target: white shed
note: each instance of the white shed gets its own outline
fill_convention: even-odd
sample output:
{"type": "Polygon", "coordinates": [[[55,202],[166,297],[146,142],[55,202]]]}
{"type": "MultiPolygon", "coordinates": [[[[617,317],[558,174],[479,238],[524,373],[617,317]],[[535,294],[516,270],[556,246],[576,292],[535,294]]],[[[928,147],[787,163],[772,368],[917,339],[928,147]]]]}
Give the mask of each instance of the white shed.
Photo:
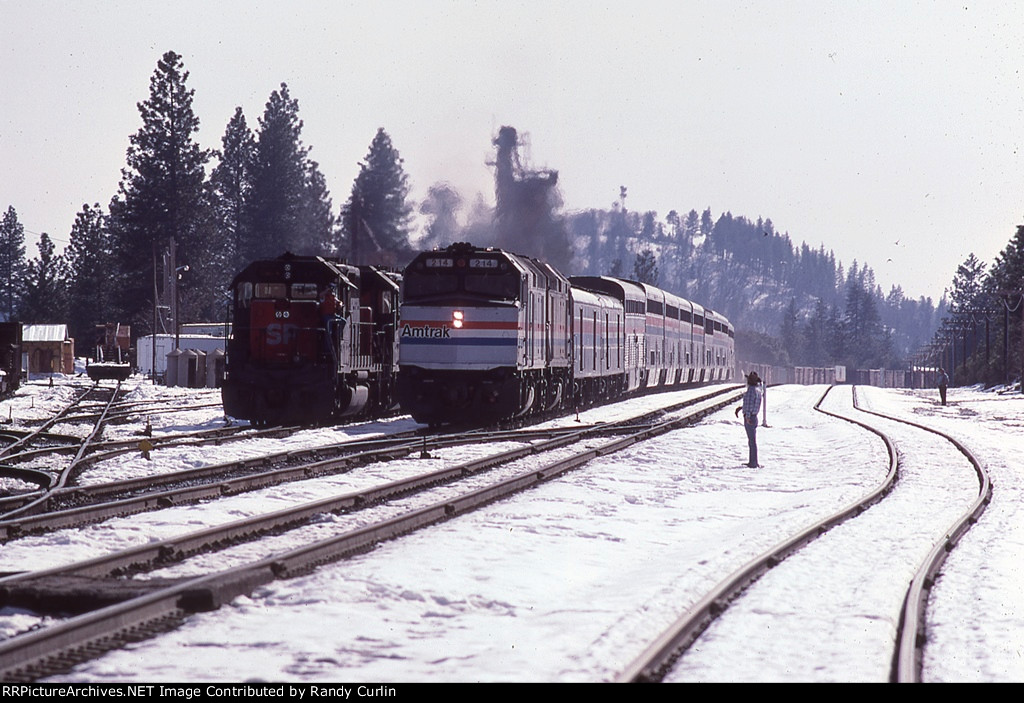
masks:
{"type": "MultiPolygon", "coordinates": [[[[138,339],[136,345],[136,362],[140,373],[147,374],[153,373],[154,351],[154,339],[155,349],[156,374],[161,375],[165,374],[167,367],[167,355],[175,349],[175,335],[169,334],[147,335],[138,339]]],[[[226,340],[221,336],[181,334],[179,348],[183,350],[191,349],[208,353],[218,350],[222,352],[226,349],[226,340]]]]}

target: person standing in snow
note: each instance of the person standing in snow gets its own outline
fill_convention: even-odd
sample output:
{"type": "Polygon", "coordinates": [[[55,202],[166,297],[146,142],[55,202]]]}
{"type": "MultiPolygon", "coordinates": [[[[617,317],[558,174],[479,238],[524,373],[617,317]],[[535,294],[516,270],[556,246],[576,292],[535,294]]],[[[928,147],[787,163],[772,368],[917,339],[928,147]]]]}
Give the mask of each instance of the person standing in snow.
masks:
{"type": "Polygon", "coordinates": [[[745,431],[747,435],[749,451],[748,468],[760,468],[757,456],[756,431],[758,423],[758,415],[762,401],[762,394],[761,381],[757,373],[753,370],[747,377],[748,385],[742,401],[742,406],[736,409],[735,413],[738,417],[742,410],[745,431]]]}
{"type": "Polygon", "coordinates": [[[938,371],[938,388],[942,405],[946,405],[946,394],[948,382],[948,377],[944,369],[940,367],[938,371]]]}

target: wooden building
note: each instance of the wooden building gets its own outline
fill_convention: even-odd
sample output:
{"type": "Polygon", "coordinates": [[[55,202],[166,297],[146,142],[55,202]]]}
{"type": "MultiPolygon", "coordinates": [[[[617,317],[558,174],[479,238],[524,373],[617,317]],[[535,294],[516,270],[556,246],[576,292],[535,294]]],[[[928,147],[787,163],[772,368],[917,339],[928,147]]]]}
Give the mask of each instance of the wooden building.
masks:
{"type": "Polygon", "coordinates": [[[68,336],[67,324],[24,324],[22,334],[22,352],[29,374],[65,373],[70,375],[74,373],[74,340],[68,336]]]}

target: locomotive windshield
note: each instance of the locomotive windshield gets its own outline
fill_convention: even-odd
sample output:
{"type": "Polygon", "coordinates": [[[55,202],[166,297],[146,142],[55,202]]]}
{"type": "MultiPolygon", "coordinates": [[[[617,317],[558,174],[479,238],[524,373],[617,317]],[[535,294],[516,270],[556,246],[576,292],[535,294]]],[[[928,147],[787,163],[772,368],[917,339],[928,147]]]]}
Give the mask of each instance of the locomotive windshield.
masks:
{"type": "Polygon", "coordinates": [[[411,300],[456,294],[460,294],[491,299],[517,299],[520,291],[520,273],[505,263],[495,259],[480,259],[458,260],[434,258],[419,262],[407,270],[403,279],[405,300],[411,300]]]}
{"type": "Polygon", "coordinates": [[[493,298],[509,299],[518,297],[520,276],[515,272],[496,275],[492,274],[465,274],[463,281],[466,292],[478,294],[493,298]]]}
{"type": "Polygon", "coordinates": [[[318,286],[314,283],[293,283],[291,286],[291,297],[294,299],[314,299],[318,297],[318,286]]]}
{"type": "Polygon", "coordinates": [[[255,297],[263,299],[282,299],[286,297],[286,287],[284,283],[272,283],[258,282],[255,286],[255,297]]]}
{"type": "Polygon", "coordinates": [[[404,296],[406,300],[418,298],[430,297],[457,292],[458,288],[458,279],[452,275],[440,274],[435,272],[421,273],[407,271],[403,279],[404,291],[404,296]]]}

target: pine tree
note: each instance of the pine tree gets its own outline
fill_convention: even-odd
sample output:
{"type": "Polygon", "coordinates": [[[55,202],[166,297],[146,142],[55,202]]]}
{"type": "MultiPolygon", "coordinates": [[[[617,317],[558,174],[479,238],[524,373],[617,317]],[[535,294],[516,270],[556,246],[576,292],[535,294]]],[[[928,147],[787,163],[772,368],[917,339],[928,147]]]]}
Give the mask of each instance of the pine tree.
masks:
{"type": "Polygon", "coordinates": [[[700,235],[700,217],[695,209],[691,209],[684,220],[683,227],[684,235],[689,249],[695,246],[700,235]]]}
{"type": "Polygon", "coordinates": [[[1009,322],[1009,350],[1008,367],[1002,370],[1003,378],[1011,378],[1016,374],[1021,381],[1021,388],[1024,389],[1024,354],[1021,350],[1024,331],[1024,324],[1021,319],[1021,306],[1024,306],[1024,229],[1024,225],[1019,225],[1015,235],[997,257],[990,273],[990,288],[993,293],[1011,313],[1003,318],[1009,322]]]}
{"type": "Polygon", "coordinates": [[[251,226],[247,205],[251,196],[256,146],[256,141],[246,122],[242,109],[238,107],[228,124],[222,139],[222,147],[219,153],[219,162],[211,174],[216,222],[224,234],[224,247],[220,255],[220,266],[226,277],[241,269],[247,263],[242,256],[243,242],[250,238],[251,226]]]}
{"type": "MultiPolygon", "coordinates": [[[[149,99],[137,105],[144,125],[131,139],[118,193],[110,203],[110,225],[118,255],[114,302],[121,319],[146,330],[152,323],[150,311],[153,302],[154,252],[165,248],[170,240],[175,240],[178,250],[178,264],[202,269],[205,262],[200,253],[206,233],[208,200],[205,188],[205,167],[211,153],[200,148],[194,140],[200,122],[192,110],[193,90],[186,88],[188,76],[179,55],[170,50],[162,56],[151,79],[149,99]]],[[[184,305],[200,294],[186,287],[180,292],[184,305]]]]}
{"type": "Polygon", "coordinates": [[[861,287],[865,274],[856,277],[851,270],[851,278],[847,285],[847,296],[845,313],[843,319],[843,336],[845,348],[844,357],[849,365],[859,368],[877,368],[883,365],[885,361],[884,347],[885,331],[881,324],[876,301],[871,291],[861,287]]]}
{"type": "Polygon", "coordinates": [[[55,254],[55,247],[49,235],[44,232],[40,237],[38,257],[28,262],[26,267],[25,292],[22,304],[22,320],[29,323],[61,323],[67,318],[68,306],[67,288],[68,274],[66,261],[63,256],[55,254]]]}
{"type": "Polygon", "coordinates": [[[671,209],[666,216],[665,223],[667,227],[666,235],[673,244],[678,244],[679,240],[682,235],[682,220],[678,212],[674,209],[671,209]]]}
{"type": "Polygon", "coordinates": [[[325,177],[320,172],[318,162],[307,159],[306,172],[305,206],[302,212],[302,227],[307,234],[312,251],[324,256],[335,256],[337,252],[337,244],[336,219],[333,212],[334,207],[331,200],[325,177]]]}
{"type": "Polygon", "coordinates": [[[978,303],[980,297],[985,289],[986,281],[985,266],[972,252],[965,261],[958,267],[953,280],[952,291],[950,295],[953,312],[967,312],[978,303]]]}
{"type": "Polygon", "coordinates": [[[380,127],[371,143],[365,161],[360,164],[360,172],[354,182],[349,200],[342,209],[341,220],[343,243],[341,250],[355,264],[372,263],[398,265],[408,259],[411,252],[409,237],[412,209],[407,200],[409,191],[408,177],[404,171],[402,159],[384,129],[380,127]]]}
{"type": "Polygon", "coordinates": [[[712,213],[710,208],[706,208],[704,212],[701,214],[699,230],[701,236],[708,237],[714,229],[714,222],[712,213]]]}
{"type": "Polygon", "coordinates": [[[836,358],[831,357],[830,350],[836,346],[832,337],[834,333],[830,323],[830,312],[826,303],[820,298],[815,301],[814,312],[803,328],[803,338],[801,346],[803,353],[802,357],[795,361],[813,366],[822,366],[836,362],[836,358]]]}
{"type": "Polygon", "coordinates": [[[240,255],[242,261],[277,257],[288,250],[298,254],[329,254],[325,249],[333,239],[334,223],[331,204],[325,181],[316,164],[308,158],[309,150],[301,141],[302,121],[298,118],[299,102],[291,97],[287,85],[283,82],[279,89],[271,94],[261,119],[256,148],[251,192],[248,211],[252,229],[242,239],[240,255]]]}
{"type": "Polygon", "coordinates": [[[18,220],[17,214],[13,206],[9,206],[0,224],[0,315],[5,316],[7,320],[14,320],[20,304],[23,291],[23,283],[26,264],[25,258],[24,227],[18,220]]]}
{"type": "Polygon", "coordinates": [[[659,273],[655,258],[652,250],[648,248],[638,253],[635,258],[633,276],[636,281],[653,285],[657,285],[659,273]]]}
{"type": "Polygon", "coordinates": [[[803,341],[799,333],[799,316],[795,298],[792,298],[783,315],[780,333],[780,339],[783,350],[787,353],[791,363],[802,363],[804,357],[803,350],[803,341]]]}
{"type": "Polygon", "coordinates": [[[98,203],[91,206],[84,204],[72,227],[67,248],[64,255],[68,265],[68,308],[75,312],[69,319],[69,330],[72,337],[79,340],[91,339],[96,326],[114,320],[110,310],[111,300],[114,289],[110,277],[113,266],[113,254],[111,238],[106,226],[106,217],[98,203]]]}
{"type": "Polygon", "coordinates": [[[838,306],[830,305],[828,308],[828,315],[825,327],[825,333],[824,337],[826,344],[826,348],[827,358],[834,363],[845,363],[846,357],[846,346],[844,337],[843,322],[838,306]]]}
{"type": "Polygon", "coordinates": [[[991,280],[994,289],[1003,291],[1018,290],[1024,287],[1024,225],[1019,225],[1016,234],[997,257],[991,271],[991,280]]]}

